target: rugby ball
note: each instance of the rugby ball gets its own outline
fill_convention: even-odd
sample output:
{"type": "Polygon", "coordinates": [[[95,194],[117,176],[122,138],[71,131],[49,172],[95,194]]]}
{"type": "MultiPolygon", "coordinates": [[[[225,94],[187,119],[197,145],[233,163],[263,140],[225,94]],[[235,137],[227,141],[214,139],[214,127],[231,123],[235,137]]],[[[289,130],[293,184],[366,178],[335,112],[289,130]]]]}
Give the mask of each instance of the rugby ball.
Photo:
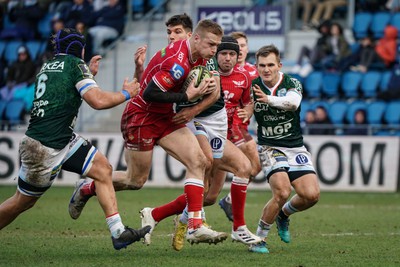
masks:
{"type": "Polygon", "coordinates": [[[197,88],[204,78],[210,78],[213,76],[212,75],[208,69],[204,66],[194,66],[190,71],[182,87],[182,92],[186,92],[187,89],[192,81],[193,80],[195,80],[194,85],[197,88]]]}

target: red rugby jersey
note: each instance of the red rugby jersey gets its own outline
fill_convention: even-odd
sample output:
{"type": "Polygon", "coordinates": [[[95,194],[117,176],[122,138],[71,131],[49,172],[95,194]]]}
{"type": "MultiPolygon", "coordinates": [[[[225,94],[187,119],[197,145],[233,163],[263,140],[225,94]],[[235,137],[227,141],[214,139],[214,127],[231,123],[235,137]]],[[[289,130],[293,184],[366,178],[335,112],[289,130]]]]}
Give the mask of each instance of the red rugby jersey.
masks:
{"type": "Polygon", "coordinates": [[[189,39],[175,42],[160,50],[151,58],[149,63],[143,73],[140,85],[140,90],[138,95],[132,99],[132,103],[147,111],[155,113],[166,113],[173,112],[173,103],[166,103],[148,102],[143,99],[143,95],[144,91],[151,80],[152,79],[159,88],[166,93],[171,92],[179,92],[190,71],[194,66],[205,65],[207,60],[200,58],[195,61],[191,60],[191,53],[189,43],[189,39]]]}
{"type": "Polygon", "coordinates": [[[252,83],[251,77],[247,71],[242,71],[235,67],[229,75],[220,74],[220,76],[224,99],[228,117],[228,127],[231,127],[233,119],[234,114],[236,109],[247,105],[251,103],[250,90],[252,83]]]}

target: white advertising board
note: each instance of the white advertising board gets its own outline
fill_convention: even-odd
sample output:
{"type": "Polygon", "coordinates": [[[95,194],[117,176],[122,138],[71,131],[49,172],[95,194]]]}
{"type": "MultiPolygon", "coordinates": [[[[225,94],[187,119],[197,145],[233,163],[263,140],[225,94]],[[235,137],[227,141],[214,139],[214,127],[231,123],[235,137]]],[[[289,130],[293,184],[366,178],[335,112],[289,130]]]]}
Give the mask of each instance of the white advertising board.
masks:
{"type": "MultiPolygon", "coordinates": [[[[376,192],[394,192],[399,190],[399,166],[400,158],[399,151],[400,145],[398,137],[375,137],[317,136],[305,136],[305,143],[313,157],[313,162],[317,172],[322,191],[353,191],[376,192]]],[[[159,146],[154,150],[152,170],[148,180],[145,186],[164,187],[182,187],[185,174],[185,170],[182,164],[169,156],[159,146]]],[[[11,184],[16,184],[19,167],[18,145],[23,133],[0,132],[0,185],[11,184]]],[[[117,133],[109,134],[97,134],[87,133],[82,135],[93,143],[102,153],[106,155],[115,170],[122,170],[126,169],[123,153],[123,144],[121,135],[117,133]]],[[[70,172],[62,171],[56,180],[54,185],[74,185],[79,176],[70,172]]],[[[251,189],[269,189],[268,183],[261,172],[249,187],[251,189]]],[[[229,188],[229,178],[224,187],[229,188]]]]}

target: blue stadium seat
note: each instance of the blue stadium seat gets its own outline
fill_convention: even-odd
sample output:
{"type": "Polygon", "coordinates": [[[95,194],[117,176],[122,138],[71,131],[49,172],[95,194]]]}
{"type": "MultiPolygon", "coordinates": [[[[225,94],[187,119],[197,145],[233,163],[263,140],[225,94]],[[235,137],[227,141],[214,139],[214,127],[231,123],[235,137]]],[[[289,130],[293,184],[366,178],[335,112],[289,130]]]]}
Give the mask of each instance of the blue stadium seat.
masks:
{"type": "Polygon", "coordinates": [[[41,18],[41,19],[38,23],[38,28],[37,28],[41,38],[45,40],[48,40],[51,35],[52,31],[52,28],[51,21],[54,16],[54,14],[50,12],[48,12],[45,16],[41,18]]]}
{"type": "Polygon", "coordinates": [[[322,88],[322,94],[323,92],[325,96],[330,97],[338,97],[339,95],[339,90],[340,78],[341,80],[340,74],[336,73],[332,73],[328,72],[330,73],[326,73],[323,75],[322,88]]]}
{"type": "Polygon", "coordinates": [[[341,83],[341,87],[343,90],[345,96],[348,97],[358,97],[359,92],[358,91],[362,78],[363,74],[359,72],[348,71],[343,74],[342,75],[341,83]]]}
{"type": "Polygon", "coordinates": [[[2,121],[4,116],[4,112],[6,108],[7,102],[6,100],[0,99],[0,122],[2,121]]]}
{"type": "Polygon", "coordinates": [[[143,13],[144,11],[144,0],[131,0],[131,5],[133,14],[134,13],[143,13]]]}
{"type": "Polygon", "coordinates": [[[21,121],[21,117],[25,110],[25,102],[22,100],[18,99],[15,99],[8,101],[5,112],[5,119],[8,121],[9,125],[14,125],[22,123],[21,121]]]}
{"type": "Polygon", "coordinates": [[[373,14],[372,20],[371,22],[370,29],[372,32],[374,38],[377,39],[383,37],[385,27],[389,24],[391,17],[391,16],[390,12],[386,12],[385,11],[381,12],[378,12],[373,14]]]}
{"type": "Polygon", "coordinates": [[[383,101],[374,101],[370,103],[369,103],[367,107],[367,120],[368,124],[375,125],[383,124],[382,123],[383,115],[385,112],[387,103],[383,101]]]}
{"type": "Polygon", "coordinates": [[[42,44],[42,42],[38,41],[33,41],[33,40],[25,43],[28,49],[32,59],[34,61],[36,60],[40,52],[42,44]]]}
{"type": "Polygon", "coordinates": [[[348,104],[344,101],[336,101],[332,103],[331,103],[329,107],[328,114],[333,124],[340,125],[345,123],[344,119],[348,108],[348,104]]]}
{"type": "Polygon", "coordinates": [[[308,100],[302,100],[301,104],[300,117],[300,121],[304,121],[305,119],[305,115],[308,110],[310,110],[310,104],[308,100]]]}
{"type": "Polygon", "coordinates": [[[7,43],[6,41],[0,40],[0,60],[3,59],[3,56],[7,43]]]}
{"type": "Polygon", "coordinates": [[[364,97],[376,97],[377,95],[379,84],[381,80],[382,74],[381,76],[381,72],[377,71],[369,71],[364,74],[362,79],[360,88],[362,93],[364,97]]]}
{"type": "Polygon", "coordinates": [[[18,49],[22,44],[23,46],[23,42],[21,41],[13,40],[15,41],[11,41],[7,42],[4,53],[4,59],[8,62],[6,63],[10,64],[16,61],[18,57],[18,52],[17,54],[18,49]]]}
{"type": "Polygon", "coordinates": [[[372,13],[366,12],[357,12],[359,13],[355,13],[354,18],[353,26],[352,28],[354,36],[356,39],[360,39],[368,35],[368,30],[372,21],[372,13]]]}
{"type": "Polygon", "coordinates": [[[305,78],[304,85],[304,89],[307,94],[307,96],[313,98],[317,98],[321,96],[321,90],[323,75],[321,71],[313,71],[305,78]]]}
{"type": "Polygon", "coordinates": [[[349,103],[346,115],[346,121],[351,124],[354,124],[354,116],[356,112],[356,111],[361,109],[367,111],[367,103],[363,102],[365,101],[358,100],[352,101],[354,102],[349,103]]]}
{"type": "Polygon", "coordinates": [[[389,126],[399,127],[400,123],[400,101],[392,101],[388,103],[387,106],[386,110],[384,114],[384,119],[389,126]]]}
{"type": "Polygon", "coordinates": [[[389,24],[395,26],[398,30],[400,33],[400,12],[397,12],[393,14],[390,20],[389,24]]]}
{"type": "Polygon", "coordinates": [[[387,90],[389,81],[391,77],[392,73],[391,71],[385,71],[381,73],[383,74],[382,75],[381,80],[379,85],[379,89],[380,91],[384,91],[387,90]]]}

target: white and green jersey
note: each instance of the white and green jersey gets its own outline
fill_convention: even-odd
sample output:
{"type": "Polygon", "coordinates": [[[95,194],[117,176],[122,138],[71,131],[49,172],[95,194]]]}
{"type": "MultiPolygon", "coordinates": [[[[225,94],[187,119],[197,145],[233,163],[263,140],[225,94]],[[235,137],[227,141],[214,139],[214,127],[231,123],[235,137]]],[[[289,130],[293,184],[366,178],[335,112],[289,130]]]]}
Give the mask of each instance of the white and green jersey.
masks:
{"type": "MultiPolygon", "coordinates": [[[[268,104],[257,102],[257,98],[255,94],[253,94],[254,98],[254,115],[257,122],[257,128],[258,144],[261,145],[284,147],[299,147],[303,146],[303,139],[300,124],[300,107],[295,111],[288,111],[269,106],[268,104]]],[[[302,93],[302,87],[300,82],[286,74],[280,72],[280,77],[278,83],[273,88],[269,88],[265,85],[260,77],[256,78],[252,82],[253,85],[257,84],[262,90],[266,94],[280,97],[285,96],[288,91],[295,90],[301,95],[302,93]]]]}
{"type": "Polygon", "coordinates": [[[26,135],[40,142],[45,146],[57,149],[61,149],[65,147],[71,138],[80,106],[81,106],[83,94],[97,85],[88,67],[84,61],[74,56],[64,54],[55,56],[54,58],[43,64],[39,72],[36,77],[35,86],[35,94],[31,113],[31,117],[26,135]]]}

